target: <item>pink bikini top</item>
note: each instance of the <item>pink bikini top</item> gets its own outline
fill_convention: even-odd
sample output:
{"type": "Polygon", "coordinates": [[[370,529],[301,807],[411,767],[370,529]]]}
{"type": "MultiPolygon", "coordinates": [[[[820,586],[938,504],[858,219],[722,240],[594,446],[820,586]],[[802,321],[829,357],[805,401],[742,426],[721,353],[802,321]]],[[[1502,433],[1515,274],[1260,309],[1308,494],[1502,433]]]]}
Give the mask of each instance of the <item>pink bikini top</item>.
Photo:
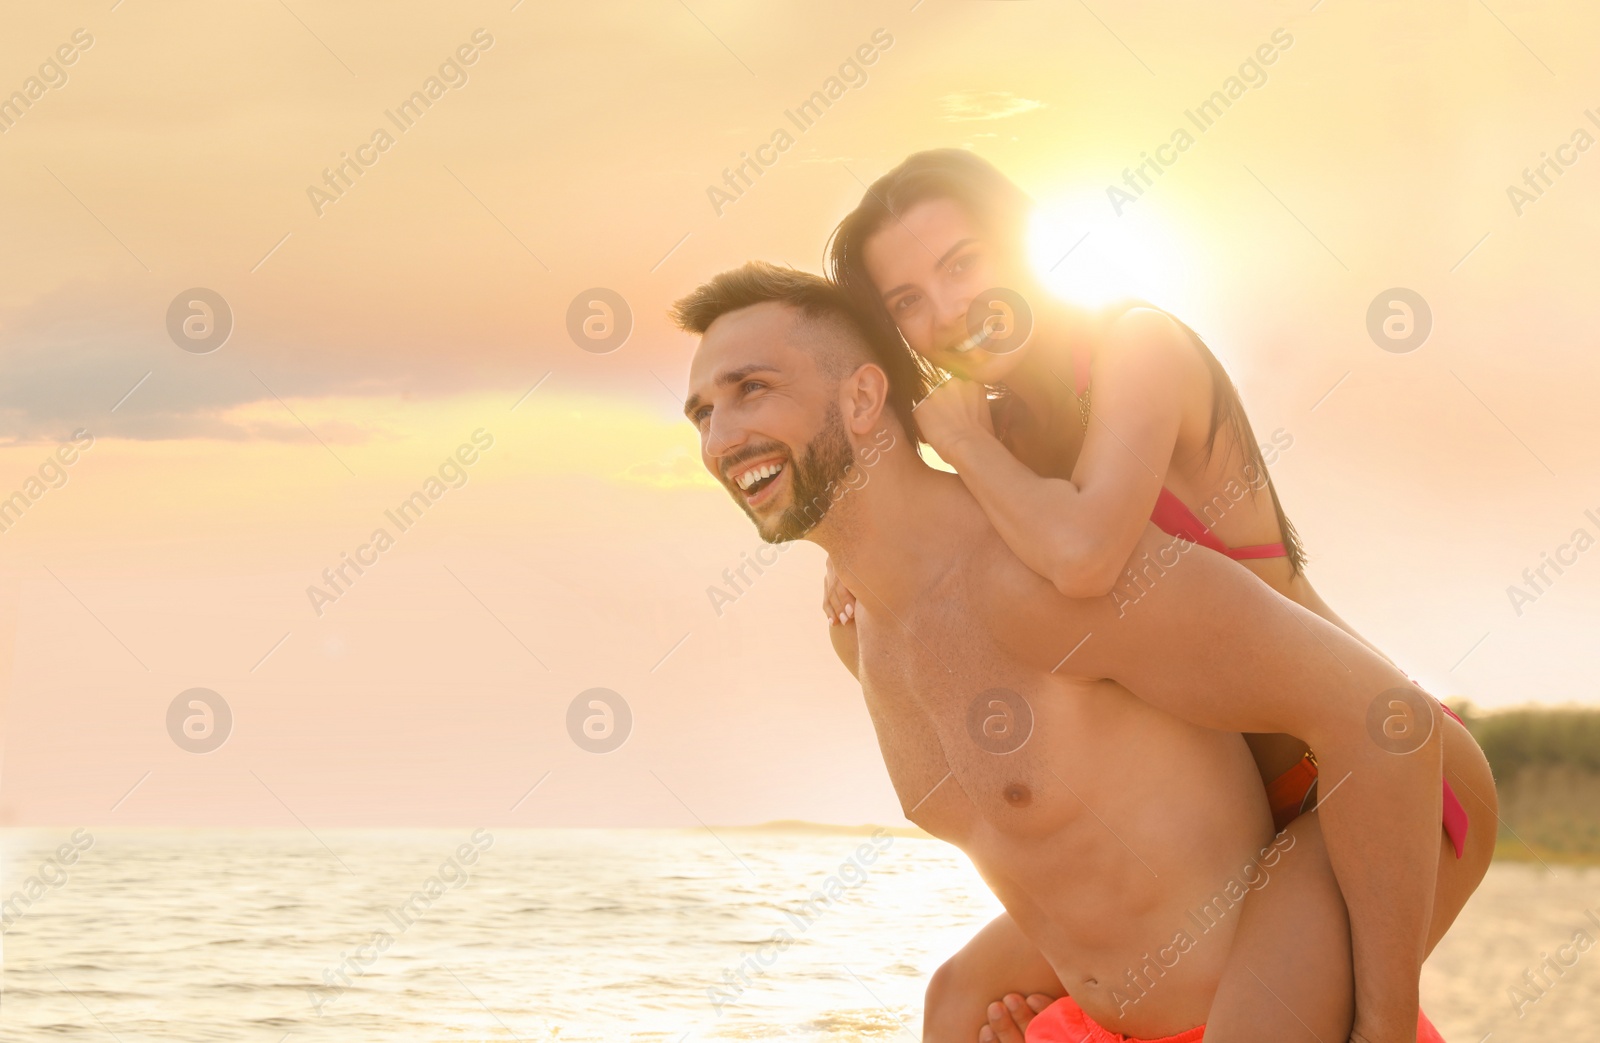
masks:
{"type": "Polygon", "coordinates": [[[1151,521],[1168,534],[1208,548],[1236,560],[1272,558],[1288,556],[1283,542],[1231,548],[1224,544],[1219,537],[1175,495],[1163,486],[1151,516],[1151,521]]]}

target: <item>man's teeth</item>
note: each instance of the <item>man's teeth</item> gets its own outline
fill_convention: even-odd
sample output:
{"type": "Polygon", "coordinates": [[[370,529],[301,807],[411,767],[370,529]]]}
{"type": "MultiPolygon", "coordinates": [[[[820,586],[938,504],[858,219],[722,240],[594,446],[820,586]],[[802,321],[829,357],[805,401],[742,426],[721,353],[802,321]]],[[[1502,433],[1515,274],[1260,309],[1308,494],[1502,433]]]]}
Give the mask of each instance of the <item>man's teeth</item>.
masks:
{"type": "Polygon", "coordinates": [[[736,476],[735,481],[741,491],[746,491],[753,485],[760,480],[777,474],[782,470],[783,464],[779,463],[771,463],[754,468],[736,476]]]}

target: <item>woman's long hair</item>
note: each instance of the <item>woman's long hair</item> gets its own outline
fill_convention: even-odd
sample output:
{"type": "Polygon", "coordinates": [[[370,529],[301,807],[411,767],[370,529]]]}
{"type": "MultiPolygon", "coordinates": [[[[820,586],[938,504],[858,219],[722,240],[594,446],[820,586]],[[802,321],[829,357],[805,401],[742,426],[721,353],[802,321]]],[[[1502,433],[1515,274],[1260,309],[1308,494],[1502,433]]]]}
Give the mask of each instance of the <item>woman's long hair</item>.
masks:
{"type": "MultiPolygon", "coordinates": [[[[963,149],[938,149],[915,153],[870,185],[860,203],[837,225],[827,245],[827,268],[830,278],[850,295],[864,316],[891,343],[899,343],[915,363],[901,371],[916,384],[911,391],[916,402],[949,375],[911,350],[895,325],[867,271],[863,256],[865,242],[891,220],[899,220],[913,205],[932,198],[948,198],[959,204],[1000,250],[1014,257],[1026,257],[1026,231],[1034,202],[995,166],[963,149]]],[[[1206,364],[1212,378],[1212,407],[1205,449],[1211,454],[1219,431],[1225,427],[1236,441],[1247,467],[1264,476],[1293,575],[1301,572],[1306,558],[1298,534],[1283,510],[1236,388],[1222,365],[1198,335],[1178,318],[1141,300],[1125,300],[1105,310],[1099,318],[1106,322],[1132,307],[1150,307],[1167,314],[1187,333],[1206,364]]]]}

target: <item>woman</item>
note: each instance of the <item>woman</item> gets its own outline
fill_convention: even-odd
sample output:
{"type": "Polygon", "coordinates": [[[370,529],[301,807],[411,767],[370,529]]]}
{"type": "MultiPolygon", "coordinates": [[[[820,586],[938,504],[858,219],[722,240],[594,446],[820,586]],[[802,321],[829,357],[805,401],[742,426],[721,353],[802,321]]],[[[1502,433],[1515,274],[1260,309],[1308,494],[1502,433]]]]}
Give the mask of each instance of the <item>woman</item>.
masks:
{"type": "MultiPolygon", "coordinates": [[[[1052,299],[1029,270],[1024,240],[1031,201],[995,168],[970,153],[954,149],[917,153],[870,186],[860,205],[839,224],[829,245],[829,272],[888,333],[903,340],[914,354],[906,371],[932,389],[915,409],[921,437],[955,468],[1014,554],[1070,597],[1121,597],[1133,612],[1140,588],[1123,580],[1124,566],[1147,524],[1234,558],[1275,590],[1361,639],[1318,595],[1304,574],[1304,551],[1279,502],[1238,394],[1217,359],[1188,327],[1155,308],[1124,305],[1095,314],[1052,299]]],[[[927,1002],[928,1039],[972,1040],[986,1001],[1005,993],[1024,1025],[1032,1012],[1016,993],[1060,996],[1065,990],[1008,917],[1001,916],[933,976],[927,1002]]],[[[1444,819],[1437,891],[1427,950],[1442,936],[1487,869],[1497,822],[1493,783],[1480,749],[1448,710],[1433,717],[1445,733],[1444,819]]],[[[1316,758],[1299,740],[1283,735],[1247,735],[1280,830],[1315,804],[1316,758]]],[[[832,625],[850,628],[854,599],[829,566],[824,607],[832,625]]],[[[991,1003],[987,1038],[1021,1038],[1005,1008],[991,1003]]],[[[1314,830],[1314,811],[1297,828],[1314,830]]],[[[1294,907],[1274,914],[1292,922],[1294,907]]]]}

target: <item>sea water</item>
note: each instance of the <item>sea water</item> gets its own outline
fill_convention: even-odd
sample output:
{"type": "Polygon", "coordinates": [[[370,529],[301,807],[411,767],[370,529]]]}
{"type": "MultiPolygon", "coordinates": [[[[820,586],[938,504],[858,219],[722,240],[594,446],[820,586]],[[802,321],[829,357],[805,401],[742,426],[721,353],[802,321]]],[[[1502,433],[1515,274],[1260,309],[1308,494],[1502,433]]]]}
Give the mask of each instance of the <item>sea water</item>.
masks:
{"type": "MultiPolygon", "coordinates": [[[[920,1039],[922,994],[929,974],[1000,909],[964,858],[946,844],[918,837],[814,832],[612,830],[62,830],[6,830],[3,867],[5,933],[0,1039],[24,1041],[532,1041],[855,1040],[920,1039]]],[[[1586,914],[1600,911],[1600,870],[1498,863],[1424,972],[1424,1005],[1451,1043],[1600,1038],[1600,931],[1586,914]],[[1596,946],[1579,953],[1572,943],[1586,929],[1596,946]],[[1550,953],[1561,973],[1540,966],[1550,953]]]]}

